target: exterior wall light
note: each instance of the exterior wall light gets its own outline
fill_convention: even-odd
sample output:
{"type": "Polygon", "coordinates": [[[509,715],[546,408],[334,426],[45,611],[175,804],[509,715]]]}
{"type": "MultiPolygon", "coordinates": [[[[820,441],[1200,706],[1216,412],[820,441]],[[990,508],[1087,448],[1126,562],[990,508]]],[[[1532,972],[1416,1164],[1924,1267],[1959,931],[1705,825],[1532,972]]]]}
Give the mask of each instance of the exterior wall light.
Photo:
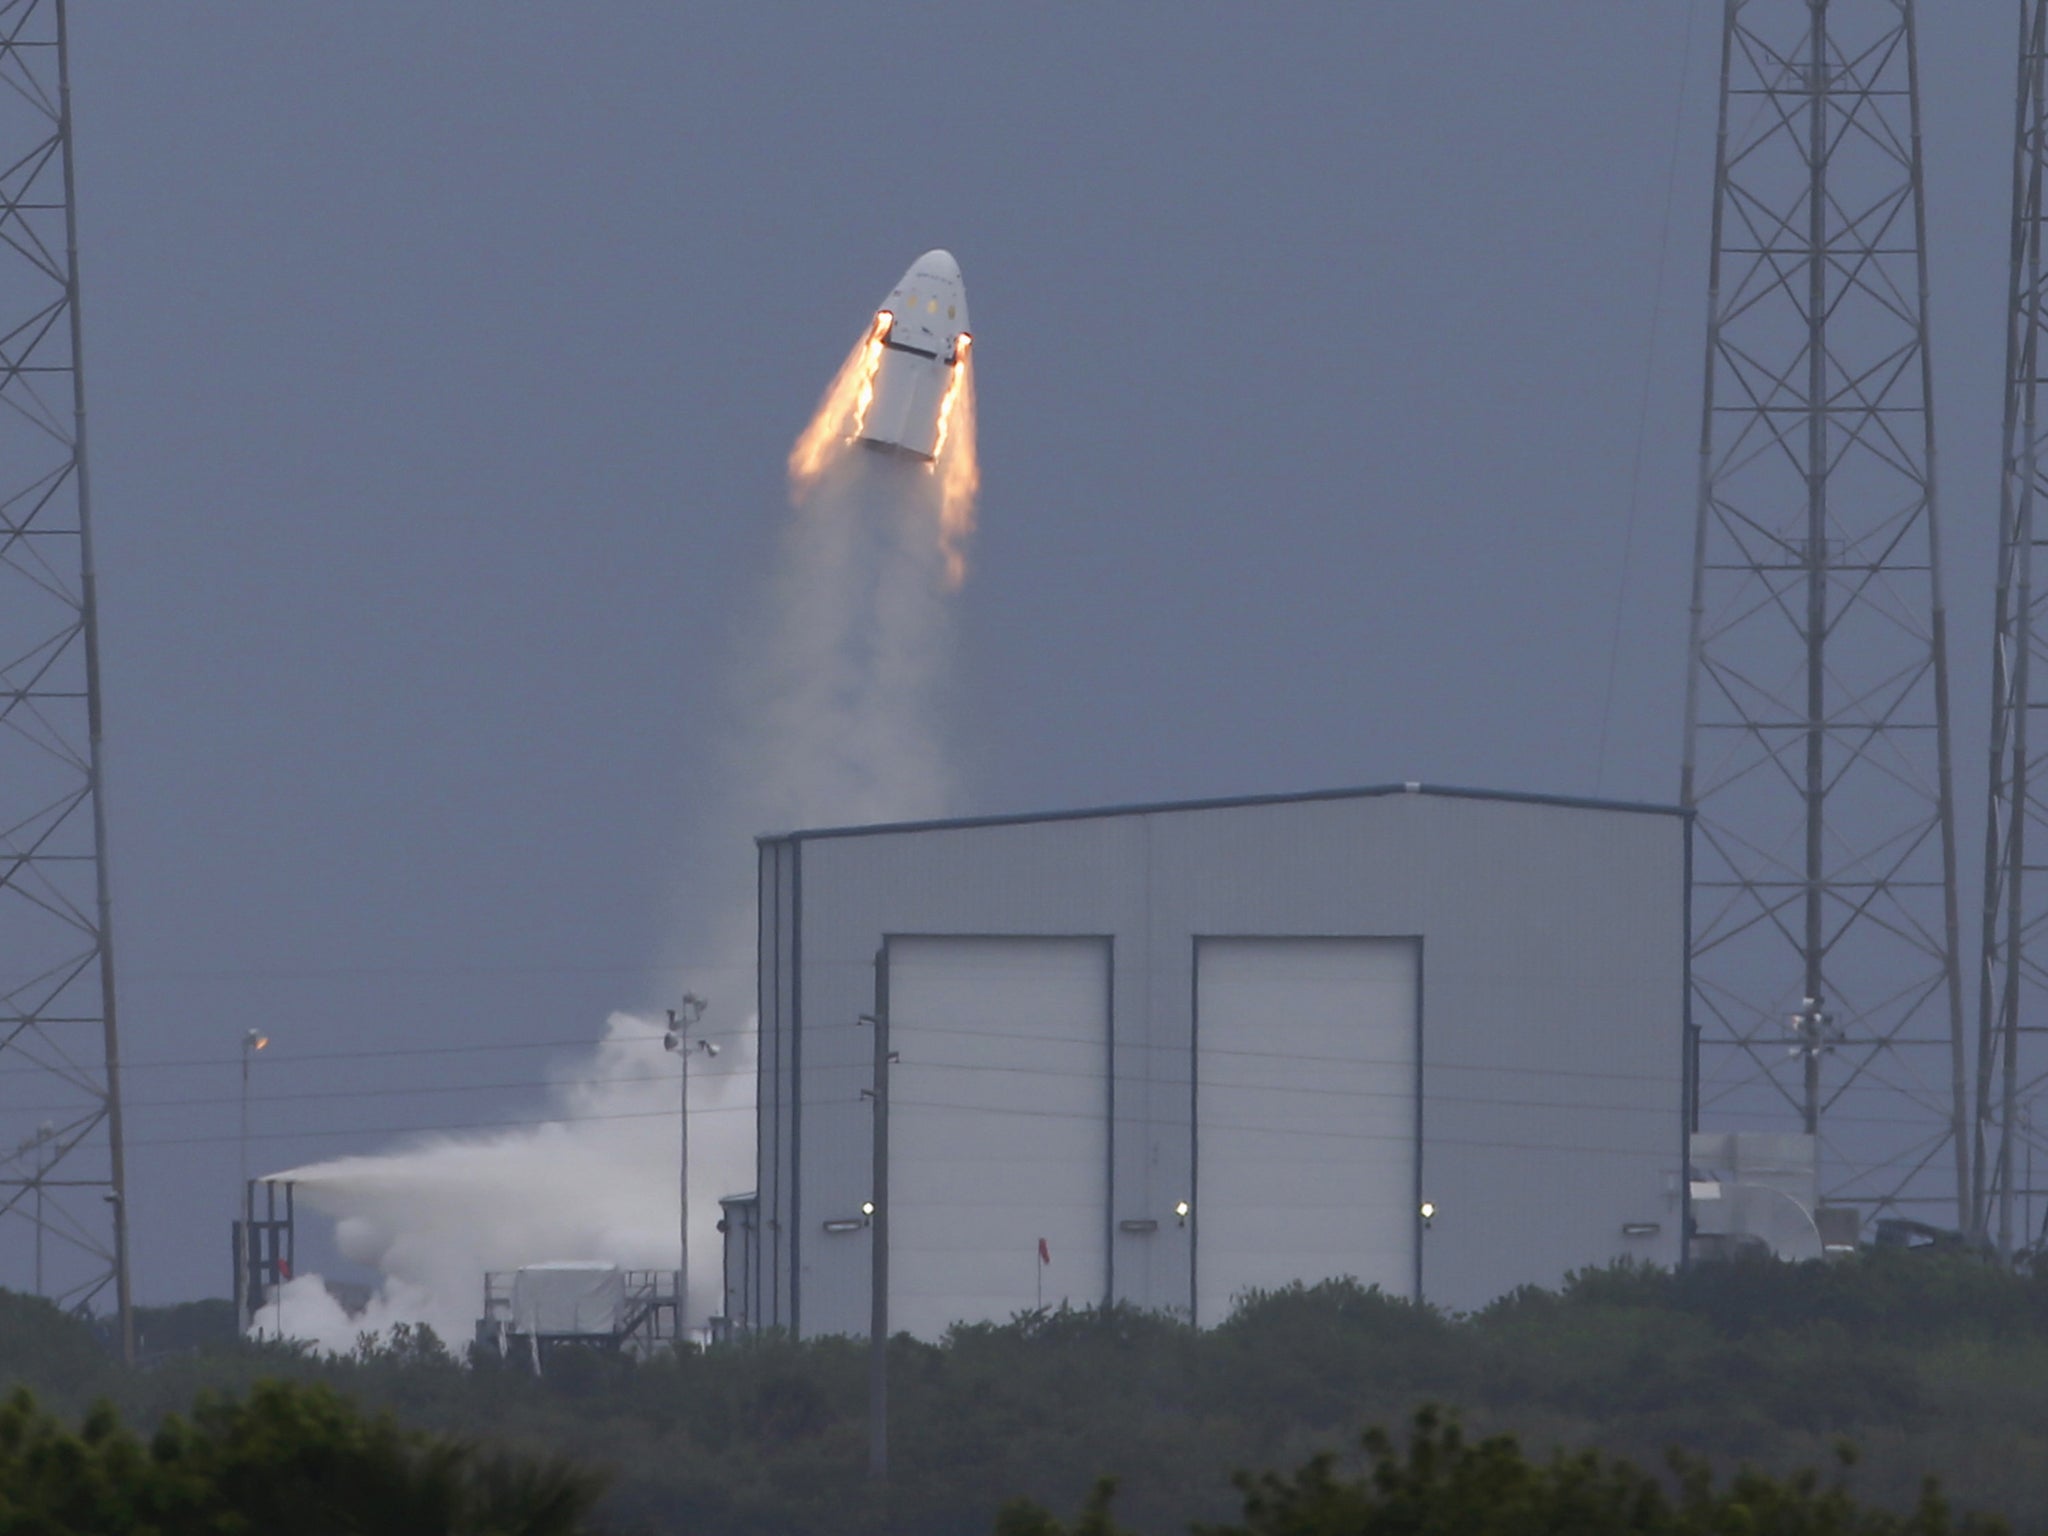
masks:
{"type": "Polygon", "coordinates": [[[1437,1211],[1436,1207],[1433,1202],[1425,1201],[1420,1204],[1419,1213],[1425,1228],[1430,1226],[1437,1211]]]}
{"type": "Polygon", "coordinates": [[[876,1209],[875,1204],[871,1201],[864,1201],[860,1207],[863,1217],[870,1218],[874,1215],[876,1209]]]}
{"type": "Polygon", "coordinates": [[[1177,1218],[1178,1225],[1185,1228],[1191,1209],[1191,1204],[1184,1199],[1177,1202],[1174,1208],[1174,1212],[1177,1218]]]}

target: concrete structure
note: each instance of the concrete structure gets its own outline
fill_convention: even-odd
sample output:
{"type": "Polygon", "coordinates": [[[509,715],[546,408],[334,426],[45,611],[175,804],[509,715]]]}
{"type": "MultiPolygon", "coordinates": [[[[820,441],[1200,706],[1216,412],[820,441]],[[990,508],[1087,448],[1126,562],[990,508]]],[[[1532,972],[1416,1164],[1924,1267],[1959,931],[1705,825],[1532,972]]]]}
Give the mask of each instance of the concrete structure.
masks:
{"type": "Polygon", "coordinates": [[[1404,786],[1295,796],[789,834],[760,840],[759,1213],[728,1228],[759,1248],[728,1263],[750,1290],[729,1311],[809,1336],[869,1327],[875,1203],[886,1206],[890,1327],[936,1338],[953,1321],[1001,1320],[1032,1306],[1117,1300],[1217,1323],[1244,1290],[1344,1275],[1454,1309],[1623,1256],[1677,1263],[1686,1219],[1688,819],[1671,809],[1404,786]],[[875,1179],[876,1013],[888,1018],[887,1171],[875,1179]]]}

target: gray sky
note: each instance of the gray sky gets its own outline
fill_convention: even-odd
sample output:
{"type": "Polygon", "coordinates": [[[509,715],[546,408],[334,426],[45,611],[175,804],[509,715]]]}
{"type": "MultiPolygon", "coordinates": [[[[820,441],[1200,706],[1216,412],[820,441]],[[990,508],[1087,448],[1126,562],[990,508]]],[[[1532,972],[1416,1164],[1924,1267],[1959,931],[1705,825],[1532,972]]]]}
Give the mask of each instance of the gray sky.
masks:
{"type": "MultiPolygon", "coordinates": [[[[73,7],[73,62],[89,374],[140,1299],[224,1292],[236,1041],[253,1024],[278,1037],[262,1069],[258,1161],[268,1168],[386,1144],[378,1129],[502,1118],[537,1106],[538,1089],[378,1097],[388,1088],[537,1080],[555,1042],[594,1036],[609,1009],[752,991],[749,976],[689,968],[691,891],[745,877],[754,827],[697,835],[728,725],[734,652],[781,530],[783,454],[865,316],[915,254],[945,244],[961,259],[976,322],[984,492],[964,595],[953,738],[970,810],[994,811],[1409,779],[1661,800],[1675,798],[1719,7],[1707,0],[1168,8],[377,4],[342,9],[243,3],[73,7]],[[1617,598],[1625,597],[1609,745],[1598,749],[1617,598]],[[1641,416],[1642,479],[1626,589],[1621,558],[1641,416]],[[447,1056],[295,1057],[431,1047],[447,1056]]],[[[1980,843],[2013,33],[2009,4],[1935,8],[1923,36],[1942,460],[1966,860],[1980,843]]]]}

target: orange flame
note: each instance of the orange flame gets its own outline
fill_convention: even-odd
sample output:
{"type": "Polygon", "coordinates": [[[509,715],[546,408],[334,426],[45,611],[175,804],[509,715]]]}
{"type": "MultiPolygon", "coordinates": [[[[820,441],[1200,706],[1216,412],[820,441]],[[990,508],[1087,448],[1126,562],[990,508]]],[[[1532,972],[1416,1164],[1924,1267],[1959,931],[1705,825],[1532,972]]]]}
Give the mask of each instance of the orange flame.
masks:
{"type": "Polygon", "coordinates": [[[878,311],[863,356],[863,362],[851,436],[858,437],[864,429],[867,415],[874,397],[874,382],[881,360],[886,337],[893,323],[893,317],[889,311],[878,311]]]}
{"type": "Polygon", "coordinates": [[[873,399],[875,376],[882,358],[884,342],[894,321],[889,310],[877,311],[869,331],[847,356],[791,451],[787,468],[797,491],[807,489],[841,448],[860,432],[873,399]]]}
{"type": "Polygon", "coordinates": [[[941,478],[940,546],[946,565],[948,586],[957,588],[965,576],[964,543],[973,528],[974,505],[979,486],[974,389],[970,361],[971,336],[963,332],[956,341],[956,360],[940,409],[932,470],[941,478]]]}
{"type": "Polygon", "coordinates": [[[970,334],[963,332],[956,338],[954,364],[948,384],[939,408],[933,456],[934,462],[944,454],[952,416],[966,376],[966,363],[972,339],[970,334]]]}

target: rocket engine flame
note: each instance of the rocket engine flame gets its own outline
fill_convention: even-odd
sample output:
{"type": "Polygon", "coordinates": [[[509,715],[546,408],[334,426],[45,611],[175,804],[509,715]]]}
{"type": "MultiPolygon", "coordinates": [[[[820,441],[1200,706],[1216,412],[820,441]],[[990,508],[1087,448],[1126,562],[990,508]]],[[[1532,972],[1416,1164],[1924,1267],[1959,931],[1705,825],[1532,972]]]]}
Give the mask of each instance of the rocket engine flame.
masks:
{"type": "Polygon", "coordinates": [[[881,362],[885,341],[895,317],[886,309],[877,312],[868,332],[849,353],[821,398],[819,405],[791,451],[788,468],[793,487],[799,498],[818,479],[833,458],[859,434],[873,400],[875,376],[881,362]]]}
{"type": "Polygon", "coordinates": [[[979,484],[974,393],[971,360],[971,336],[964,333],[958,338],[956,362],[940,409],[937,443],[931,470],[941,478],[940,545],[945,560],[948,587],[958,588],[965,574],[964,542],[973,529],[974,506],[979,484]]]}
{"type": "Polygon", "coordinates": [[[885,342],[893,321],[893,316],[888,310],[878,311],[863,353],[859,389],[856,402],[851,436],[857,437],[863,432],[874,396],[874,380],[879,367],[885,342]]]}
{"type": "Polygon", "coordinates": [[[935,461],[943,456],[948,438],[950,422],[967,375],[967,361],[972,338],[964,332],[957,340],[952,372],[938,412],[936,437],[933,454],[935,461]]]}

